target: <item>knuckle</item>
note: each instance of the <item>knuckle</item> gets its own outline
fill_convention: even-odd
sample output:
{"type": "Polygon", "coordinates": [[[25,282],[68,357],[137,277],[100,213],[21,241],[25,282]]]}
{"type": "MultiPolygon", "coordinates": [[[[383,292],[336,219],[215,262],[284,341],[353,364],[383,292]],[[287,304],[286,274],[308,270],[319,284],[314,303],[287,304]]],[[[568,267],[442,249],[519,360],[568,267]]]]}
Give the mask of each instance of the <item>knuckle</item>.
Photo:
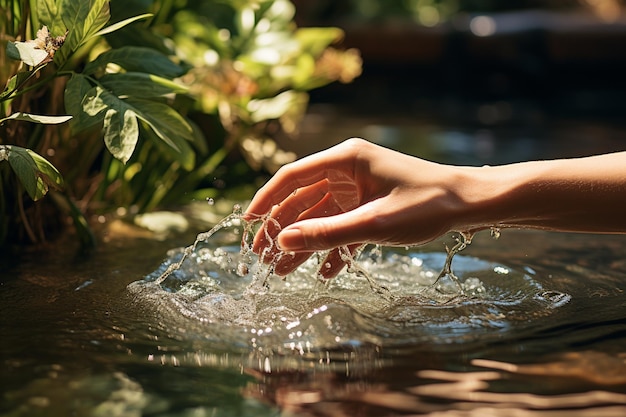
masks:
{"type": "Polygon", "coordinates": [[[370,142],[364,139],[355,137],[346,140],[341,144],[345,148],[344,151],[350,154],[357,154],[372,145],[370,142]]]}
{"type": "Polygon", "coordinates": [[[320,220],[316,222],[311,234],[310,235],[315,237],[314,242],[312,239],[311,243],[314,249],[319,250],[323,250],[332,248],[336,246],[336,244],[333,240],[332,228],[330,224],[324,220],[320,220]]]}

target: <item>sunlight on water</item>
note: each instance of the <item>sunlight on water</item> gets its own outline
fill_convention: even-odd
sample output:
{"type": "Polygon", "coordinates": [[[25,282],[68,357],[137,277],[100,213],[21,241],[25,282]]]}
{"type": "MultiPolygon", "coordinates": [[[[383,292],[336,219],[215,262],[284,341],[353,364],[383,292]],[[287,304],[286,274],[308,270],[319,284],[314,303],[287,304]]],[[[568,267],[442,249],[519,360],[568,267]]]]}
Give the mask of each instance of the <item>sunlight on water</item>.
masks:
{"type": "Polygon", "coordinates": [[[129,289],[137,301],[160,312],[166,326],[185,329],[185,337],[212,340],[226,346],[261,349],[277,353],[293,352],[304,354],[308,352],[369,344],[389,346],[426,342],[440,344],[471,341],[508,331],[514,322],[518,331],[534,318],[545,316],[569,301],[570,295],[543,288],[529,272],[515,270],[503,265],[456,254],[453,259],[445,252],[421,253],[376,247],[366,248],[351,266],[331,280],[322,280],[317,276],[324,254],[316,254],[285,278],[272,275],[272,267],[261,263],[252,251],[240,249],[239,242],[250,226],[235,212],[188,247],[171,250],[159,268],[143,280],[130,284],[129,289]]]}

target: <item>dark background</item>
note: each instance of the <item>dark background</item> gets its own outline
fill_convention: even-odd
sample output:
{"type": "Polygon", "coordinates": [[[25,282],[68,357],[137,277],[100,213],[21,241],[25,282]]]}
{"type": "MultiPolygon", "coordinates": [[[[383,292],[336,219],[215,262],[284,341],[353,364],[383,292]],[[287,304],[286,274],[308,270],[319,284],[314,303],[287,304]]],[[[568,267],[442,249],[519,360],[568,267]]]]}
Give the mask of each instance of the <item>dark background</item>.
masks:
{"type": "MultiPolygon", "coordinates": [[[[459,141],[447,135],[451,131],[464,135],[465,157],[451,160],[460,163],[496,163],[546,157],[574,156],[626,149],[624,114],[626,98],[626,17],[624,7],[619,0],[575,1],[430,1],[432,5],[454,4],[456,8],[431,26],[422,25],[410,10],[411,1],[351,0],[309,2],[305,0],[295,0],[299,26],[338,26],[346,32],[340,47],[360,49],[363,60],[363,74],[350,84],[334,84],[311,92],[311,113],[322,113],[319,123],[344,126],[337,133],[304,128],[303,136],[310,144],[301,145],[298,153],[305,154],[332,144],[347,136],[362,136],[357,124],[366,122],[395,128],[394,137],[403,136],[401,144],[390,143],[395,147],[443,160],[431,147],[424,149],[424,140],[407,131],[418,125],[440,126],[444,137],[429,138],[430,143],[437,140],[441,155],[453,153],[459,141]],[[491,24],[492,31],[486,37],[473,25],[481,19],[491,24]],[[476,155],[486,142],[489,149],[484,155],[476,155]],[[366,4],[369,8],[366,12],[359,8],[366,4]],[[333,136],[324,140],[320,134],[333,136]]],[[[370,139],[384,143],[385,139],[374,135],[370,139]]]]}

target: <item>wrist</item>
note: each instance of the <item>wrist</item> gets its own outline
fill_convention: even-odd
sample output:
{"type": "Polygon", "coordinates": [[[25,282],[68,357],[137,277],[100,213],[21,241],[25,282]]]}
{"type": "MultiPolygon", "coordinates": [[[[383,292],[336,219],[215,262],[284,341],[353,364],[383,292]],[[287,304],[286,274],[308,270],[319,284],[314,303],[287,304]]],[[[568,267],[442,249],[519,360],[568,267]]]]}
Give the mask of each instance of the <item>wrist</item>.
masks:
{"type": "Polygon", "coordinates": [[[460,167],[455,184],[454,190],[460,201],[460,211],[456,217],[455,230],[479,230],[491,227],[511,227],[522,226],[540,215],[535,209],[541,205],[537,203],[537,198],[541,199],[541,194],[536,190],[532,189],[533,180],[538,174],[535,168],[526,163],[509,165],[474,167],[460,167]]]}

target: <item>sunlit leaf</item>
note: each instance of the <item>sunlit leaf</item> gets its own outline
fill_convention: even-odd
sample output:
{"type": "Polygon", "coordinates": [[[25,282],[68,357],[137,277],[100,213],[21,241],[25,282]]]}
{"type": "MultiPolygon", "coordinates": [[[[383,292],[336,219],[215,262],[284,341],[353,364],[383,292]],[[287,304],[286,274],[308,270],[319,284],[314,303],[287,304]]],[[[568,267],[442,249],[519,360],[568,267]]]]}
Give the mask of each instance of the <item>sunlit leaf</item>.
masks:
{"type": "Polygon", "coordinates": [[[87,130],[102,122],[104,115],[98,111],[91,111],[92,114],[88,114],[83,107],[85,102],[89,104],[89,99],[97,94],[96,90],[84,75],[74,73],[67,83],[64,94],[65,111],[73,116],[70,126],[73,132],[75,133],[87,130]]]}
{"type": "Polygon", "coordinates": [[[94,3],[87,16],[83,24],[83,31],[84,33],[83,42],[87,41],[93,37],[104,28],[111,18],[110,11],[110,5],[109,0],[92,0],[94,3]]]}
{"type": "Polygon", "coordinates": [[[265,17],[273,21],[281,21],[286,23],[292,20],[296,12],[294,4],[290,1],[286,0],[275,0],[268,2],[270,6],[264,14],[264,18],[265,17]]]}
{"type": "Polygon", "coordinates": [[[88,92],[83,101],[82,106],[83,111],[90,116],[99,118],[103,116],[103,132],[105,144],[113,156],[125,163],[129,160],[135,149],[138,140],[139,130],[135,112],[126,102],[100,87],[95,87],[88,92]]]}
{"type": "Polygon", "coordinates": [[[89,91],[83,102],[83,112],[93,116],[104,114],[103,132],[105,136],[105,144],[114,156],[124,162],[128,161],[136,146],[139,133],[137,119],[141,120],[147,124],[154,133],[156,138],[178,154],[174,159],[180,160],[186,169],[192,169],[194,162],[194,154],[189,143],[194,141],[193,129],[181,115],[172,108],[166,104],[149,100],[133,98],[121,99],[110,92],[99,87],[97,87],[89,91]]]}
{"type": "Polygon", "coordinates": [[[33,200],[37,200],[43,197],[48,191],[50,187],[59,188],[64,184],[61,176],[57,169],[47,160],[31,150],[15,146],[7,146],[9,152],[8,157],[9,164],[26,191],[33,200]]]}
{"type": "Polygon", "coordinates": [[[54,0],[36,0],[36,13],[41,24],[47,26],[51,34],[56,35],[61,35],[69,28],[65,26],[62,17],[62,9],[65,2],[54,0]]]}
{"type": "Polygon", "coordinates": [[[245,7],[240,10],[238,14],[236,22],[237,22],[238,28],[240,35],[246,36],[248,34],[252,31],[256,23],[255,14],[253,8],[249,7],[245,7]]]}
{"type": "Polygon", "coordinates": [[[297,102],[299,98],[297,93],[291,90],[288,90],[272,98],[251,100],[248,104],[247,108],[250,113],[252,122],[256,123],[267,120],[278,119],[282,116],[297,102]]]}
{"type": "Polygon", "coordinates": [[[174,93],[186,93],[188,88],[167,79],[150,74],[137,72],[128,72],[124,73],[108,74],[100,78],[99,82],[109,90],[119,97],[123,96],[149,98],[150,97],[157,97],[174,93]]]}
{"type": "MultiPolygon", "coordinates": [[[[106,90],[98,90],[98,99],[102,103],[99,105],[106,107],[106,111],[104,117],[103,132],[105,144],[111,153],[118,159],[125,163],[129,160],[136,147],[139,135],[139,130],[136,113],[132,107],[128,105],[125,101],[120,99],[106,90]]],[[[97,110],[98,104],[95,104],[93,110],[97,110]]]]}
{"type": "Polygon", "coordinates": [[[194,163],[193,152],[190,147],[189,143],[194,141],[193,131],[192,128],[182,116],[168,105],[154,101],[131,98],[125,101],[136,111],[138,117],[150,126],[157,137],[171,149],[182,155],[181,161],[186,169],[191,169],[194,163]]]}
{"type": "Polygon", "coordinates": [[[62,48],[58,52],[55,56],[55,62],[60,65],[66,60],[70,53],[74,51],[99,30],[106,25],[110,18],[109,0],[103,0],[78,1],[72,0],[62,0],[61,16],[65,27],[69,29],[69,33],[62,48]]]}
{"type": "Polygon", "coordinates": [[[343,38],[344,34],[343,30],[335,27],[308,27],[306,28],[299,28],[295,33],[296,40],[300,43],[302,51],[306,51],[314,56],[318,56],[330,45],[339,41],[343,38]]]}
{"type": "Polygon", "coordinates": [[[61,175],[57,169],[48,161],[44,158],[30,149],[26,149],[27,153],[31,156],[36,165],[38,170],[38,174],[44,181],[47,185],[53,188],[58,189],[63,186],[63,179],[61,175]]]}
{"type": "Polygon", "coordinates": [[[84,72],[86,74],[94,74],[100,69],[105,68],[108,63],[115,63],[130,72],[142,72],[156,75],[167,78],[174,78],[183,74],[184,70],[178,65],[171,61],[168,57],[153,49],[149,48],[130,46],[110,50],[100,55],[86,66],[84,72]]]}
{"type": "Polygon", "coordinates": [[[18,120],[25,121],[42,124],[58,124],[66,122],[73,117],[65,115],[61,116],[37,115],[20,112],[12,114],[4,119],[0,119],[0,124],[8,120],[18,120]]]}
{"type": "Polygon", "coordinates": [[[145,19],[149,18],[153,16],[153,14],[149,13],[148,14],[144,14],[132,17],[116,23],[105,28],[100,30],[91,36],[100,36],[111,33],[120,29],[136,21],[145,19]]]}
{"type": "Polygon", "coordinates": [[[120,99],[115,108],[109,108],[106,112],[104,119],[103,132],[105,144],[113,156],[125,163],[129,160],[135,149],[139,136],[139,129],[136,114],[120,99]]]}
{"type": "Polygon", "coordinates": [[[96,116],[100,114],[104,111],[108,109],[108,104],[102,99],[106,94],[111,95],[105,90],[101,86],[96,86],[87,91],[81,103],[82,109],[84,112],[90,116],[96,116]]]}

